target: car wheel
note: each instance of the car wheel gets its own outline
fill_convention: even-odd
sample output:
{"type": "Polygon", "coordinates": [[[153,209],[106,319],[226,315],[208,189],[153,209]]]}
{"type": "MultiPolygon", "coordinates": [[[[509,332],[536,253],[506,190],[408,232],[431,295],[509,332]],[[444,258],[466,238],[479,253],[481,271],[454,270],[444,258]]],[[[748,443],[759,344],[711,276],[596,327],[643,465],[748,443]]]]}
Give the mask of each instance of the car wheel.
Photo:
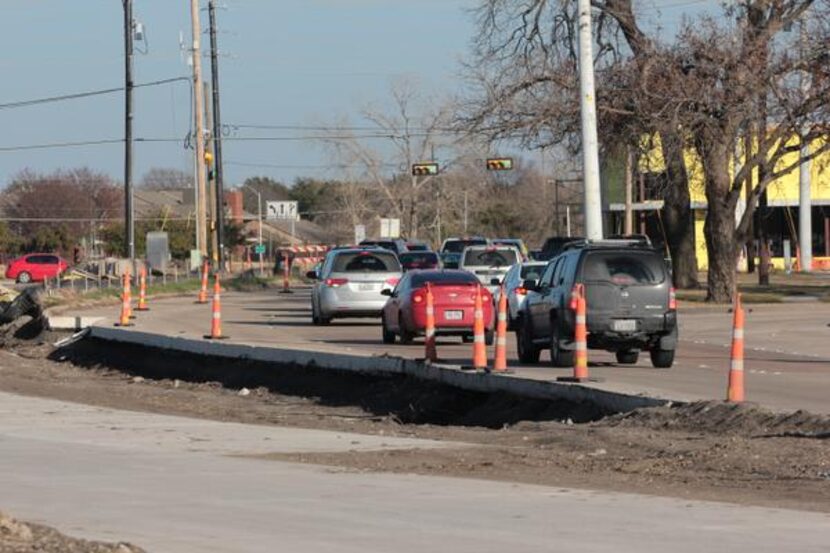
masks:
{"type": "Polygon", "coordinates": [[[533,343],[530,329],[529,329],[527,324],[519,324],[516,332],[517,346],[517,350],[519,361],[523,363],[539,363],[540,349],[533,343]]]}
{"type": "Polygon", "coordinates": [[[651,349],[650,354],[652,365],[656,368],[671,368],[673,364],[675,355],[675,350],[651,349]]]}
{"type": "Polygon", "coordinates": [[[388,329],[387,328],[385,317],[382,317],[382,340],[384,344],[395,344],[396,334],[388,329]]]}
{"type": "Polygon", "coordinates": [[[414,338],[414,334],[407,329],[406,329],[402,313],[399,313],[399,328],[400,342],[403,344],[410,344],[414,338]]]}
{"type": "Polygon", "coordinates": [[[638,360],[639,356],[639,350],[623,350],[616,352],[616,359],[619,364],[636,364],[638,360]]]}
{"type": "Polygon", "coordinates": [[[486,330],[485,333],[485,345],[489,346],[493,345],[494,341],[494,330],[486,330]]]}
{"type": "Polygon", "coordinates": [[[24,271],[19,274],[17,280],[18,283],[30,283],[32,279],[31,274],[27,272],[24,271]]]}
{"type": "Polygon", "coordinates": [[[552,321],[552,331],[550,349],[551,362],[554,367],[574,367],[575,350],[567,350],[560,347],[560,339],[561,331],[556,321],[552,321]]]}

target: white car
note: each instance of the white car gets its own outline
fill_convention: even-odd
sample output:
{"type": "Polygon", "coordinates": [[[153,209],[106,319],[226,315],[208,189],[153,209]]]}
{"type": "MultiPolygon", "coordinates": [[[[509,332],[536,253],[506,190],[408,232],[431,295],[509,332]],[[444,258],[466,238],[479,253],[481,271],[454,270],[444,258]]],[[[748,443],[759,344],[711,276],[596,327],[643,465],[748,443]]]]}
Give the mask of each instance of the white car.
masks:
{"type": "Polygon", "coordinates": [[[494,297],[498,291],[502,281],[511,267],[521,261],[522,257],[518,249],[512,246],[505,246],[488,245],[484,246],[469,246],[463,250],[458,268],[473,273],[479,280],[491,293],[494,297]]]}
{"type": "MultiPolygon", "coordinates": [[[[529,261],[512,266],[505,277],[503,282],[507,294],[508,314],[508,330],[515,330],[517,326],[518,317],[527,296],[528,291],[524,289],[523,284],[528,279],[537,283],[548,262],[529,261]]],[[[496,301],[498,301],[500,293],[496,296],[496,301]]]]}

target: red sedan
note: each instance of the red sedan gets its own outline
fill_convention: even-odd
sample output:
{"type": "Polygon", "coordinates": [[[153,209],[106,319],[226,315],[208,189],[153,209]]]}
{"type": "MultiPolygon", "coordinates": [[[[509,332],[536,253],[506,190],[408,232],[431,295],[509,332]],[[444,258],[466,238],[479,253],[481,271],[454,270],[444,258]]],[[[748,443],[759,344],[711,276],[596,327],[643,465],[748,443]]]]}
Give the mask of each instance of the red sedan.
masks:
{"type": "Polygon", "coordinates": [[[485,339],[488,346],[493,340],[494,317],[492,296],[485,288],[481,287],[477,277],[469,272],[458,270],[416,270],[405,273],[395,289],[385,293],[390,296],[382,311],[382,332],[383,342],[389,344],[394,343],[396,335],[400,337],[401,344],[411,343],[413,337],[424,334],[426,323],[426,284],[430,283],[433,296],[436,331],[436,335],[452,335],[461,336],[465,342],[473,339],[473,329],[475,298],[477,291],[481,289],[483,311],[485,326],[485,339]]]}
{"type": "Polygon", "coordinates": [[[37,253],[35,254],[28,254],[13,260],[9,264],[6,271],[6,278],[14,280],[21,283],[38,282],[45,280],[47,278],[54,278],[68,269],[68,262],[56,254],[49,254],[37,253]]]}

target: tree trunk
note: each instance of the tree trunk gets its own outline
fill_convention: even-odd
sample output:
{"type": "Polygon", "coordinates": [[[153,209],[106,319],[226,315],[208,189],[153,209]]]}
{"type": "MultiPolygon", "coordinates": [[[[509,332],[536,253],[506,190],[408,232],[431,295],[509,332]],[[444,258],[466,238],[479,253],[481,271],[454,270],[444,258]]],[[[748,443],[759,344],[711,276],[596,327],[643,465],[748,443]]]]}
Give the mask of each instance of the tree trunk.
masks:
{"type": "Polygon", "coordinates": [[[664,130],[660,133],[663,157],[665,161],[665,183],[663,196],[664,204],[662,215],[668,245],[672,260],[674,285],[678,288],[686,289],[699,287],[695,240],[694,215],[690,205],[690,197],[688,177],[684,156],[684,144],[677,132],[673,130],[664,130]]]}
{"type": "Polygon", "coordinates": [[[729,146],[717,139],[722,137],[710,135],[700,138],[697,148],[702,161],[705,180],[705,190],[708,204],[704,230],[708,254],[707,301],[722,303],[727,303],[731,301],[735,290],[738,249],[736,238],[735,205],[728,199],[731,181],[729,173],[729,146]]]}

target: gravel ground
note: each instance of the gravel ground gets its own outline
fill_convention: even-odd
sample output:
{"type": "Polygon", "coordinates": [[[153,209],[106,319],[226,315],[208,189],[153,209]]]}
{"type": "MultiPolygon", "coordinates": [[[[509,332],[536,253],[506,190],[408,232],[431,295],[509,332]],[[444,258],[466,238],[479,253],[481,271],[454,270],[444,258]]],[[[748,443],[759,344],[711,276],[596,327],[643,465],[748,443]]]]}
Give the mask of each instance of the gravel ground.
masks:
{"type": "Polygon", "coordinates": [[[127,543],[121,543],[115,544],[83,540],[69,537],[51,528],[42,525],[18,521],[0,511],[0,553],[143,553],[144,550],[127,543]]]}
{"type": "MultiPolygon", "coordinates": [[[[803,413],[777,414],[749,405],[739,406],[713,402],[645,409],[578,425],[558,410],[525,412],[530,419],[492,428],[500,413],[490,413],[486,426],[477,426],[483,404],[497,410],[505,403],[465,395],[410,383],[406,391],[419,409],[456,410],[449,416],[404,420],[398,407],[390,406],[387,413],[375,402],[368,408],[360,398],[366,382],[338,382],[340,396],[327,389],[316,395],[306,382],[301,388],[257,387],[241,389],[216,383],[142,377],[130,369],[115,370],[109,358],[105,366],[84,358],[82,364],[63,353],[53,354],[49,336],[33,341],[6,340],[6,349],[0,349],[0,390],[122,409],[189,416],[214,420],[435,439],[473,444],[462,449],[272,455],[273,459],[328,465],[355,471],[376,471],[469,477],[555,486],[606,490],[830,512],[830,418],[803,413]],[[465,411],[458,411],[451,401],[457,396],[465,411]],[[440,424],[418,422],[440,419],[440,424]]],[[[141,363],[164,363],[150,354],[141,363]]],[[[516,419],[515,408],[504,420],[516,419]]]]}

